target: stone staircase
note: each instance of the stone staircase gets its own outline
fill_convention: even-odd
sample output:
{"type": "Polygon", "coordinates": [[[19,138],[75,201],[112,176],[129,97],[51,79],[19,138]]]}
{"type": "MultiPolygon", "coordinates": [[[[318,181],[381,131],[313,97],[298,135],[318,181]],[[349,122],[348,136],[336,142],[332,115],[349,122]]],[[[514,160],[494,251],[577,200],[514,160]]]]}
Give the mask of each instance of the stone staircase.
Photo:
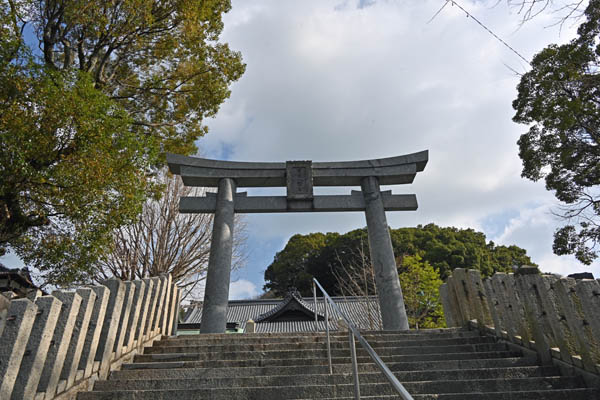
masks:
{"type": "MultiPolygon", "coordinates": [[[[123,365],[122,370],[111,372],[108,380],[95,382],[93,391],[78,393],[78,400],[121,399],[174,399],[178,400],[195,399],[223,400],[228,399],[353,399],[353,385],[348,338],[346,334],[332,333],[333,375],[329,375],[325,334],[301,334],[245,334],[186,336],[164,339],[145,349],[144,354],[135,356],[133,363],[123,365]]],[[[600,399],[600,390],[587,388],[581,376],[561,376],[559,369],[552,366],[540,366],[535,355],[526,355],[491,336],[480,336],[479,332],[460,329],[435,330],[403,332],[365,332],[364,336],[415,399],[463,400],[476,399],[502,400],[507,399],[584,400],[600,399]]],[[[364,399],[388,399],[399,398],[362,348],[357,342],[361,393],[364,399]]]]}

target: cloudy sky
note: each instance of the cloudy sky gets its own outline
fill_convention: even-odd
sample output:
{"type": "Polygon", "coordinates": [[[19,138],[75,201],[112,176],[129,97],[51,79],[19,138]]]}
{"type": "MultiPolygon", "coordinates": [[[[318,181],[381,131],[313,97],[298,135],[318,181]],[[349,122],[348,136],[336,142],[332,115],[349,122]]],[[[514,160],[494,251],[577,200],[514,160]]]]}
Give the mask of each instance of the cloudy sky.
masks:
{"type": "MultiPolygon", "coordinates": [[[[394,228],[431,223],[481,230],[496,243],[522,246],[543,271],[565,274],[590,270],[600,277],[600,262],[586,268],[571,257],[556,257],[551,251],[552,235],[559,223],[551,213],[558,205],[541,182],[535,183],[520,178],[521,166],[516,141],[527,128],[513,123],[511,102],[516,96],[517,72],[526,72],[527,64],[454,6],[447,6],[431,23],[427,23],[445,0],[329,1],[233,0],[233,9],[226,17],[222,39],[241,52],[248,67],[244,77],[232,86],[232,94],[215,119],[208,122],[211,132],[197,143],[206,157],[244,161],[274,161],[297,160],[332,161],[388,157],[429,149],[430,162],[412,185],[393,187],[395,193],[417,193],[419,211],[388,213],[388,223],[394,228]]],[[[263,214],[246,216],[250,255],[245,269],[235,273],[230,298],[258,295],[262,290],[264,271],[292,234],[322,231],[346,232],[366,225],[363,213],[263,214]]],[[[520,17],[503,2],[463,0],[459,3],[528,59],[548,44],[568,41],[574,33],[574,26],[552,27],[557,16],[543,15],[519,28],[520,17]]],[[[346,194],[351,188],[341,189],[346,194]]]]}
{"type": "MultiPolygon", "coordinates": [[[[208,121],[211,133],[197,142],[204,157],[245,161],[275,161],[296,160],[333,161],[388,157],[429,149],[430,162],[412,185],[393,187],[394,193],[416,193],[420,204],[417,212],[389,212],[388,221],[393,228],[431,223],[480,230],[496,243],[522,246],[543,271],[565,274],[580,271],[591,271],[600,278],[600,262],[587,268],[570,257],[554,256],[551,247],[553,233],[559,223],[550,212],[557,207],[553,194],[545,190],[542,182],[535,183],[520,178],[521,166],[516,141],[527,128],[513,123],[511,102],[516,96],[517,74],[527,70],[527,64],[454,6],[448,5],[431,23],[427,23],[446,0],[284,0],[233,0],[233,9],[226,17],[222,39],[241,52],[248,67],[244,76],[231,87],[232,94],[215,119],[208,121]]],[[[253,297],[262,291],[264,271],[292,234],[331,231],[346,232],[366,225],[363,213],[334,213],[326,214],[255,214],[246,217],[249,255],[246,268],[234,274],[230,298],[253,297]]],[[[556,15],[543,15],[519,28],[520,17],[502,1],[459,0],[460,4],[528,59],[549,43],[565,42],[574,35],[575,26],[555,27],[556,15]]],[[[317,192],[349,193],[351,188],[321,190],[317,192]]],[[[11,255],[0,260],[8,265],[18,264],[11,255]]]]}

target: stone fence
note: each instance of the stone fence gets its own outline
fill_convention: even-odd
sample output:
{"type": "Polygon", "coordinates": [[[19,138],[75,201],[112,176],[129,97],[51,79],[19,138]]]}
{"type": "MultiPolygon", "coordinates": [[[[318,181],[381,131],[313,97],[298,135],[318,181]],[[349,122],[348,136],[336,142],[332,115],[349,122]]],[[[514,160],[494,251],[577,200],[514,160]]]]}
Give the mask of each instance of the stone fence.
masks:
{"type": "Polygon", "coordinates": [[[158,277],[125,282],[115,278],[104,281],[102,285],[79,288],[75,291],[55,291],[51,295],[37,296],[33,301],[26,298],[12,300],[0,294],[0,399],[74,399],[78,391],[89,390],[96,379],[105,379],[111,370],[119,369],[122,363],[129,361],[146,346],[164,335],[169,336],[176,331],[180,293],[169,274],[158,277]]]}
{"type": "Polygon", "coordinates": [[[440,287],[440,296],[443,304],[447,325],[451,327],[472,325],[483,331],[487,331],[501,338],[537,352],[542,363],[546,364],[563,362],[596,375],[600,373],[600,283],[593,279],[585,279],[559,278],[553,275],[542,275],[534,268],[525,268],[518,270],[516,274],[496,273],[493,277],[482,280],[478,270],[455,269],[445,284],[440,287]]]}

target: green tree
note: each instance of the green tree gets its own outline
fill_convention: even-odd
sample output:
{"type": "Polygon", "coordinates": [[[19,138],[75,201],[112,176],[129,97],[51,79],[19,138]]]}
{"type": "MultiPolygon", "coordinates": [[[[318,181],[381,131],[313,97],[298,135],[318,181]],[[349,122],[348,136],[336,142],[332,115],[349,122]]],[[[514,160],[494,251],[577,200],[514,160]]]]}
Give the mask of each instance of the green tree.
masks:
{"type": "Polygon", "coordinates": [[[298,234],[291,237],[283,250],[276,254],[273,263],[269,266],[265,272],[265,279],[266,283],[262,289],[271,291],[279,295],[285,295],[290,287],[295,287],[304,295],[311,293],[312,283],[311,281],[312,277],[308,272],[306,268],[308,261],[317,255],[337,234],[312,233],[307,235],[302,235],[298,234]]]}
{"type": "MultiPolygon", "coordinates": [[[[456,268],[470,268],[479,270],[483,276],[489,276],[496,272],[512,272],[513,268],[524,265],[535,265],[527,255],[525,250],[515,246],[498,246],[491,242],[486,242],[485,234],[469,229],[460,229],[452,227],[440,227],[434,224],[409,228],[390,229],[394,254],[399,257],[412,256],[419,256],[423,262],[431,265],[439,274],[441,279],[445,279],[456,268]]],[[[308,235],[324,235],[318,246],[310,246],[308,237],[301,235],[294,235],[294,248],[285,248],[277,254],[273,263],[267,267],[265,274],[265,289],[274,289],[277,295],[283,295],[291,279],[303,295],[311,295],[310,279],[315,276],[331,295],[345,295],[340,277],[348,277],[348,270],[370,264],[367,229],[363,228],[351,231],[342,235],[334,233],[308,235]]],[[[363,274],[350,273],[350,277],[359,276],[363,274]]],[[[399,264],[399,273],[404,272],[399,264]]]]}
{"type": "Polygon", "coordinates": [[[445,323],[443,313],[443,308],[439,296],[439,288],[443,282],[440,278],[439,273],[427,262],[422,260],[419,255],[403,257],[400,261],[402,271],[399,275],[399,278],[403,293],[406,310],[410,326],[416,329],[425,328],[445,327],[445,323]]]}
{"type": "Polygon", "coordinates": [[[244,68],[240,55],[217,41],[223,26],[222,15],[230,9],[230,0],[185,1],[123,0],[115,2],[10,0],[0,4],[0,198],[0,252],[9,246],[29,264],[49,272],[49,277],[57,283],[75,280],[109,247],[111,230],[135,219],[145,199],[157,195],[159,188],[153,176],[167,151],[188,154],[195,152],[194,141],[207,131],[203,119],[213,115],[229,94],[228,85],[242,75],[244,68]],[[34,32],[37,40],[25,42],[24,32],[34,32]]]}
{"type": "Polygon", "coordinates": [[[513,121],[529,125],[530,130],[519,138],[519,154],[523,163],[522,176],[534,181],[545,179],[546,189],[554,191],[556,198],[565,204],[557,214],[565,219],[566,225],[555,231],[553,249],[557,255],[572,254],[583,263],[589,264],[600,255],[598,248],[600,241],[600,77],[598,70],[600,59],[600,1],[592,0],[584,11],[586,21],[578,28],[578,37],[563,45],[550,45],[533,58],[530,71],[523,75],[518,86],[518,98],[512,103],[516,113],[513,121]]]}

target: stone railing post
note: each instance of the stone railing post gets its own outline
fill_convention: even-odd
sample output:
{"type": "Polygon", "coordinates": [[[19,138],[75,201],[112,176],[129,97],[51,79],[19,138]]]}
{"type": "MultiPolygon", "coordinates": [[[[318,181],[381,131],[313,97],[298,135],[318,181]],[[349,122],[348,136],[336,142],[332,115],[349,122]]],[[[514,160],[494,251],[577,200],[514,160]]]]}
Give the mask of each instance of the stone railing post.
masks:
{"type": "Polygon", "coordinates": [[[37,311],[37,307],[34,303],[27,299],[18,299],[10,302],[3,331],[0,337],[0,399],[10,399],[12,394],[16,379],[19,372],[21,361],[25,352],[33,325],[36,318],[37,311]]]}
{"type": "Polygon", "coordinates": [[[86,378],[92,375],[94,371],[94,361],[98,348],[99,339],[101,334],[110,293],[106,286],[100,285],[91,288],[96,296],[96,299],[91,316],[90,315],[89,327],[85,338],[78,369],[83,370],[83,377],[86,378]]]}
{"type": "Polygon", "coordinates": [[[173,284],[172,287],[172,296],[171,294],[172,301],[170,306],[169,317],[167,324],[168,330],[166,334],[168,336],[176,334],[176,326],[178,322],[179,302],[180,304],[179,291],[177,285],[173,284]]]}
{"type": "Polygon", "coordinates": [[[129,318],[131,311],[135,290],[135,285],[130,281],[124,283],[124,293],[122,306],[113,348],[114,356],[115,359],[120,357],[123,351],[125,337],[128,330],[129,318]]]}
{"type": "Polygon", "coordinates": [[[77,289],[77,291],[56,291],[50,296],[39,296],[34,292],[35,303],[28,299],[14,299],[10,296],[0,295],[0,399],[74,399],[77,391],[90,389],[94,381],[106,378],[111,369],[117,368],[162,335],[170,335],[176,328],[179,303],[179,290],[168,275],[142,281],[122,282],[118,279],[108,279],[103,285],[77,289]]]}
{"type": "Polygon", "coordinates": [[[125,335],[123,345],[125,347],[127,352],[134,348],[134,342],[138,328],[138,320],[140,319],[140,315],[142,311],[142,306],[145,298],[146,290],[146,285],[144,281],[140,280],[132,281],[134,288],[134,295],[130,314],[129,312],[128,329],[125,331],[125,335]]]}
{"type": "Polygon", "coordinates": [[[10,304],[10,300],[6,297],[1,294],[0,295],[0,337],[2,336],[3,330],[6,323],[6,318],[10,304]]]}
{"type": "Polygon", "coordinates": [[[576,280],[571,278],[560,278],[550,275],[541,275],[535,268],[522,268],[515,274],[498,273],[482,282],[477,272],[455,269],[445,284],[439,288],[448,324],[457,326],[466,325],[470,319],[477,318],[480,329],[485,329],[484,325],[493,323],[495,335],[536,351],[544,364],[551,364],[555,358],[599,375],[600,355],[600,281],[589,279],[576,280]]]}
{"type": "Polygon", "coordinates": [[[145,323],[144,338],[143,340],[149,340],[153,335],[153,323],[156,309],[158,305],[159,293],[160,295],[162,285],[162,281],[157,277],[150,278],[153,281],[152,290],[150,301],[149,308],[145,323]]]}
{"type": "Polygon", "coordinates": [[[444,311],[444,316],[446,323],[446,327],[453,327],[457,326],[456,317],[456,310],[454,309],[449,297],[448,283],[445,283],[440,286],[439,291],[440,298],[444,311]]]}
{"type": "Polygon", "coordinates": [[[137,325],[135,331],[134,343],[135,347],[139,347],[143,344],[146,333],[146,323],[152,301],[152,297],[154,290],[154,282],[151,278],[146,278],[142,280],[145,285],[145,291],[143,297],[142,304],[140,310],[140,317],[138,318],[137,325]]]}
{"type": "Polygon", "coordinates": [[[170,308],[171,304],[172,289],[171,274],[165,276],[166,282],[166,288],[165,292],[163,296],[164,300],[160,314],[159,322],[160,328],[160,333],[163,335],[168,335],[168,321],[170,308]]]}
{"type": "Polygon", "coordinates": [[[37,298],[35,302],[38,308],[35,320],[32,327],[27,344],[26,351],[21,361],[14,387],[11,399],[29,399],[34,398],[46,359],[55,328],[61,309],[62,302],[53,296],[42,296],[37,298]]]}
{"type": "Polygon", "coordinates": [[[122,281],[116,278],[111,278],[102,283],[110,290],[110,294],[108,302],[96,353],[94,360],[100,362],[99,369],[99,375],[100,379],[106,379],[108,374],[112,357],[114,343],[116,339],[116,335],[121,314],[121,310],[123,307],[125,291],[125,286],[122,281]]]}
{"type": "MultiPolygon", "coordinates": [[[[97,297],[95,292],[89,288],[79,288],[76,293],[81,297],[81,302],[74,326],[71,339],[66,353],[64,357],[64,362],[59,381],[62,380],[65,382],[65,387],[71,387],[75,381],[86,338],[97,297]]],[[[83,379],[83,371],[82,376],[83,379]]]]}
{"type": "Polygon", "coordinates": [[[61,301],[62,305],[47,354],[45,363],[37,389],[38,392],[44,392],[49,398],[55,394],[65,359],[73,333],[77,316],[83,299],[76,292],[69,292],[55,291],[51,295],[61,301]]]}
{"type": "Polygon", "coordinates": [[[529,327],[532,335],[533,345],[540,356],[540,359],[543,364],[551,364],[551,351],[548,341],[544,332],[543,313],[539,298],[538,288],[533,275],[523,275],[515,279],[516,283],[516,287],[524,309],[525,320],[529,327]]]}

